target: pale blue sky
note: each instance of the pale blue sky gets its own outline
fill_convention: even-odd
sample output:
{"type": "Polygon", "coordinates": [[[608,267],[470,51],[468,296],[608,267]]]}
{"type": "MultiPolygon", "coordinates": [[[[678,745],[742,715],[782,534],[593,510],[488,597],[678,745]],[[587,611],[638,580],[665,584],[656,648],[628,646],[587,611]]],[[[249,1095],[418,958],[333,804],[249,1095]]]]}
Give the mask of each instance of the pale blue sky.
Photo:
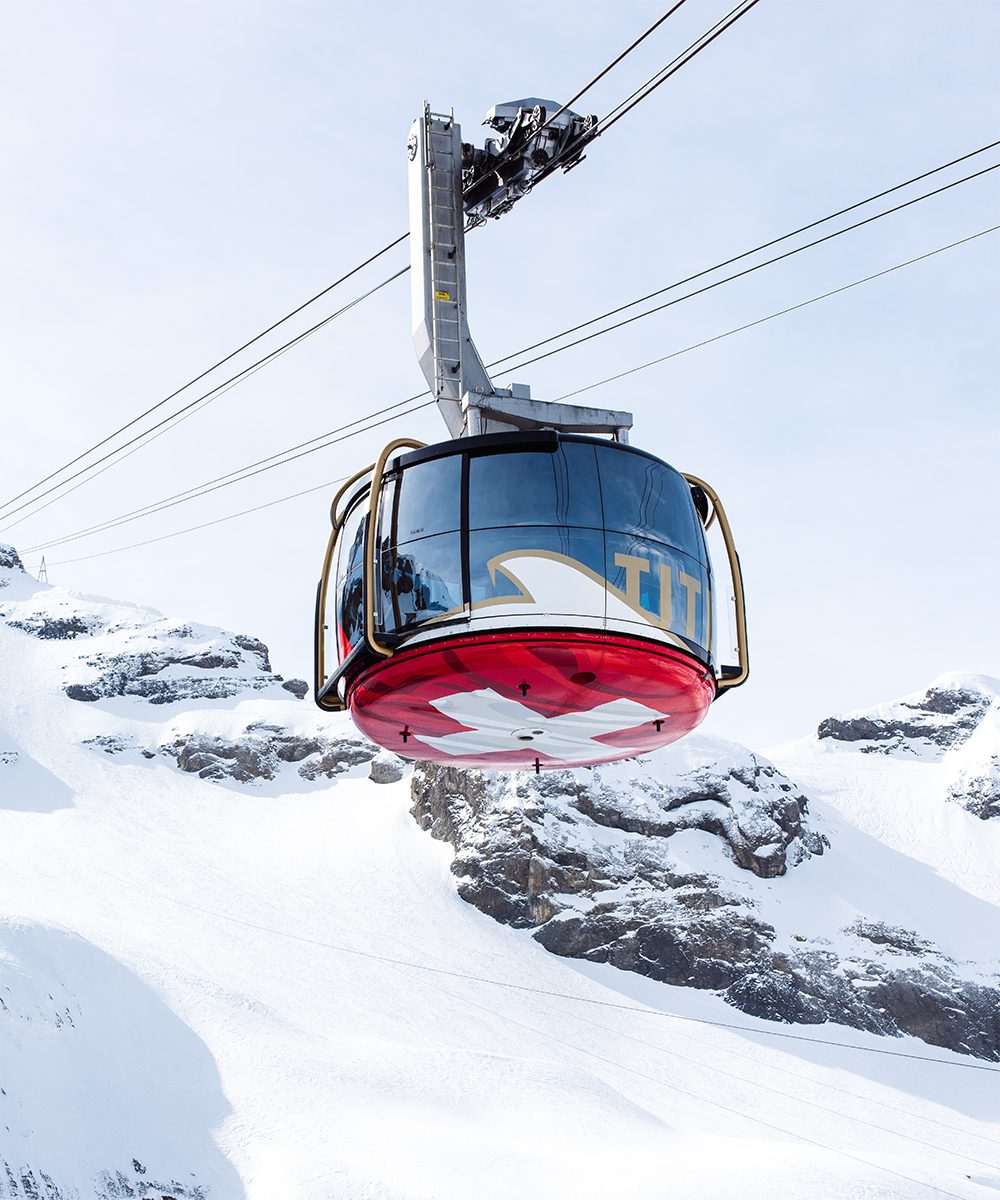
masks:
{"type": "MultiPolygon", "coordinates": [[[[4,500],[174,388],[406,228],[405,138],[423,100],[454,110],[471,140],[487,107],[525,94],[566,98],[660,13],[657,4],[511,3],[486,15],[464,4],[154,3],[39,3],[8,12],[0,65],[2,139],[4,500]]],[[[588,398],[635,412],[634,441],[714,483],[725,498],[746,566],[753,681],[710,714],[706,729],[760,746],[808,731],[823,715],[917,689],[950,668],[1000,674],[996,630],[998,486],[997,343],[998,234],[590,393],[588,398]]],[[[487,361],[1000,137],[996,73],[1000,12],[992,3],[764,1],[598,143],[579,170],[550,180],[509,216],[469,240],[471,321],[487,361]]],[[[401,280],[123,464],[0,538],[25,548],[192,485],[422,390],[409,335],[408,288],[401,280]]],[[[322,493],[145,549],[50,568],[53,581],[263,636],[283,674],[309,676],[313,592],[326,531],[327,500],[322,493]]],[[[522,373],[536,395],[551,398],[990,226],[999,220],[1000,172],[522,373]]],[[[426,411],[202,500],[47,554],[52,564],[170,532],[349,473],[372,458],[388,436],[444,437],[439,417],[426,411]]],[[[579,106],[603,114],[729,8],[728,3],[691,0],[579,106]]],[[[317,318],[407,261],[405,247],[316,311],[317,318]]]]}

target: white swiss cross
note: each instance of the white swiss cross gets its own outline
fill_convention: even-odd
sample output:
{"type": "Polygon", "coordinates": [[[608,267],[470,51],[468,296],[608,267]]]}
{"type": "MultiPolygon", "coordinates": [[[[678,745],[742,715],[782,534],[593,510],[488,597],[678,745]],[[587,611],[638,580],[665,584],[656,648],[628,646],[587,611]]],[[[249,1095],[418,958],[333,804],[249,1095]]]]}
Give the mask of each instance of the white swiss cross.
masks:
{"type": "Polygon", "coordinates": [[[526,705],[487,689],[479,691],[458,693],[431,702],[441,713],[471,728],[438,737],[420,735],[420,741],[447,754],[457,756],[486,754],[522,748],[567,763],[586,762],[599,755],[628,747],[612,747],[594,740],[597,736],[627,730],[646,723],[667,719],[666,715],[629,699],[617,699],[585,711],[571,712],[551,717],[542,716],[526,705]]]}

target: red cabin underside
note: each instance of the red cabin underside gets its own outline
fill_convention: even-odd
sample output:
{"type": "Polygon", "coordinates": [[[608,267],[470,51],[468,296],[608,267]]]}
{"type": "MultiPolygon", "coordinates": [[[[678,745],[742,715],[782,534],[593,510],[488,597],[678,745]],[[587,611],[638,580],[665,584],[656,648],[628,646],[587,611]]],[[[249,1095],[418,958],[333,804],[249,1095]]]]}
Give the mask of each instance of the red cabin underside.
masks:
{"type": "Polygon", "coordinates": [[[679,739],[701,723],[716,693],[711,671],[688,655],[642,639],[603,633],[510,631],[456,638],[402,650],[367,670],[350,685],[347,698],[354,722],[368,738],[403,757],[467,768],[540,770],[599,764],[650,751],[679,739]]]}

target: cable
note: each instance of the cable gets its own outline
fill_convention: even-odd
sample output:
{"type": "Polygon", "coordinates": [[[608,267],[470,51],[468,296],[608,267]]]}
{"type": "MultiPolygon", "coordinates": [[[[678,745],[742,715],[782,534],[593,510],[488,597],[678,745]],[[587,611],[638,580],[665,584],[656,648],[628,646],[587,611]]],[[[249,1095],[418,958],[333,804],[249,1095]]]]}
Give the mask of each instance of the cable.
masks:
{"type": "MultiPolygon", "coordinates": [[[[326,448],[335,442],[325,442],[324,439],[340,432],[351,426],[344,426],[339,429],[319,435],[308,442],[302,443],[236,471],[209,481],[157,503],[121,516],[62,537],[27,547],[24,553],[30,553],[51,548],[92,534],[110,529],[173,506],[188,499],[195,499],[202,495],[260,473],[264,469],[272,469],[266,465],[271,463],[275,467],[281,466],[307,454],[326,448]],[[311,445],[313,449],[304,449],[311,445]]],[[[663,362],[750,328],[825,299],[906,267],[986,235],[995,231],[997,227],[992,226],[977,233],[943,246],[842,286],[762,317],[669,354],[585,386],[560,396],[560,400],[582,393],[624,376],[663,362]]],[[[691,297],[712,289],[730,280],[739,278],[773,262],[778,261],[811,246],[830,239],[859,225],[867,223],[896,209],[891,209],[857,223],[843,230],[837,231],[813,242],[734,274],[696,291],[685,294],[664,305],[632,317],[629,321],[634,321],[671,306],[691,297]]],[[[586,337],[527,361],[534,362],[590,340],[619,326],[615,325],[604,330],[600,330],[586,337]]],[[[425,391],[371,415],[377,415],[395,408],[400,408],[421,398],[429,393],[425,391]]],[[[916,198],[898,207],[903,207],[955,185],[950,183],[943,188],[916,198]]],[[[512,367],[505,368],[505,373],[515,371],[527,364],[523,362],[512,367]]],[[[407,415],[411,412],[417,411],[416,407],[399,412],[399,416],[407,415]]],[[[996,169],[999,163],[975,174],[983,174],[996,169]]],[[[367,418],[359,418],[353,425],[361,423],[367,418]]],[[[368,425],[357,431],[364,432],[368,425]]],[[[62,562],[73,562],[81,560],[75,559],[62,562]]],[[[86,558],[100,557],[95,554],[86,558]]],[[[345,440],[336,437],[335,441],[345,440]]],[[[427,407],[424,403],[420,408],[427,407]]],[[[144,544],[137,542],[136,546],[144,544]]],[[[491,362],[490,367],[496,365],[491,362]]],[[[121,547],[125,549],[134,547],[121,547]]],[[[974,178],[975,175],[966,178],[974,178]]],[[[517,357],[513,355],[506,357],[517,357]]],[[[117,551],[104,552],[112,553],[117,551]]]]}
{"type": "Polygon", "coordinates": [[[760,0],[747,0],[738,4],[704,35],[693,43],[655,76],[609,113],[599,124],[596,136],[602,136],[630,111],[642,102],[669,78],[705,49],[718,37],[744,16],[757,4],[760,0]]]}
{"type": "Polygon", "coordinates": [[[675,1050],[666,1048],[629,1034],[611,1029],[601,1023],[550,1005],[545,1005],[549,1010],[658,1052],[735,1081],[832,1115],[934,1150],[942,1154],[949,1155],[962,1161],[1000,1171],[1000,1165],[971,1155],[929,1142],[925,1138],[917,1137],[863,1118],[853,1113],[837,1109],[802,1096],[797,1096],[757,1080],[750,1080],[745,1077],[675,1050]]]}
{"type": "MultiPolygon", "coordinates": [[[[621,1011],[633,1012],[666,1019],[733,1030],[745,1034],[766,1036],[891,1057],[996,1074],[1000,1075],[1000,1068],[981,1063],[972,1063],[845,1042],[836,1042],[804,1035],[667,1012],[525,985],[461,971],[382,955],[275,928],[205,907],[146,887],[144,893],[201,914],[285,939],[389,965],[481,983],[504,989],[568,1000],[621,1011]]],[[[104,868],[99,868],[102,874],[129,887],[130,883],[104,868]]]]}
{"type": "Polygon", "coordinates": [[[345,477],[340,478],[233,513],[207,522],[126,546],[92,555],[61,561],[52,565],[67,565],[160,542],[188,533],[197,531],[272,507],[285,502],[329,488],[344,481],[345,477]]]}
{"type": "Polygon", "coordinates": [[[996,140],[979,148],[848,206],[754,247],[647,294],[559,332],[488,364],[492,368],[520,355],[542,347],[587,327],[725,268],[846,214],[856,210],[986,152],[1000,146],[1000,140],[996,140]]]}
{"type": "MultiPolygon", "coordinates": [[[[408,271],[407,267],[390,276],[298,335],[209,391],[198,397],[177,411],[77,472],[6,514],[5,520],[36,503],[47,495],[64,487],[78,477],[85,474],[110,458],[120,456],[121,452],[184,414],[208,404],[231,388],[356,306],[408,271]]],[[[46,505],[34,510],[18,521],[5,525],[1,532],[6,532],[43,509],[46,505]]],[[[70,493],[66,492],[55,498],[59,499],[70,493]]]]}
{"type": "MultiPolygon", "coordinates": [[[[491,369],[522,354],[550,343],[588,326],[656,297],[694,280],[702,277],[726,266],[750,256],[808,230],[818,226],[865,205],[917,182],[983,153],[988,150],[1000,145],[1000,139],[970,152],[932,169],[924,172],[888,189],[884,189],[880,192],[866,198],[823,218],[816,220],[789,233],[769,241],[695,274],[635,300],[604,313],[585,322],[578,324],[520,350],[507,355],[488,364],[491,369]]],[[[662,305],[630,318],[630,321],[637,320],[684,300],[703,293],[730,281],[751,273],[763,267],[828,240],[889,214],[937,194],[959,184],[996,169],[996,164],[983,170],[964,177],[952,183],[912,199],[890,209],[863,220],[796,248],[783,254],[750,267],[741,272],[735,273],[702,288],[678,298],[666,305],[662,305]]],[[[569,348],[601,335],[630,322],[626,321],[596,332],[588,337],[569,343],[550,352],[525,361],[511,367],[503,368],[505,372],[518,370],[528,364],[533,363],[569,348]]],[[[123,518],[110,520],[84,531],[79,531],[78,535],[68,535],[64,538],[56,539],[44,545],[57,544],[69,540],[71,536],[86,536],[92,531],[96,532],[113,526],[118,523],[123,523],[138,515],[138,512],[126,514],[123,518]]],[[[288,349],[298,341],[314,332],[323,325],[322,321],[295,339],[287,343],[267,359],[261,361],[246,370],[250,371],[254,370],[260,365],[288,349]]],[[[270,459],[261,460],[261,462],[273,461],[302,447],[311,443],[317,442],[328,435],[324,434],[305,442],[270,457],[270,459]]],[[[391,277],[377,287],[383,286],[399,275],[405,272],[405,268],[395,276],[391,277]]],[[[236,376],[219,387],[225,387],[238,380],[240,376],[236,376]]],[[[365,297],[358,297],[351,305],[358,303],[365,297]]],[[[428,393],[426,391],[412,398],[416,399],[428,393]]],[[[235,471],[228,476],[219,478],[227,478],[240,473],[235,471]]],[[[400,407],[409,401],[401,401],[396,407],[400,407]]],[[[97,463],[90,465],[86,470],[91,470],[97,463]]],[[[146,506],[147,509],[155,509],[157,506],[146,506]]],[[[195,492],[197,488],[191,488],[187,492],[195,492]]],[[[359,423],[366,419],[362,417],[355,423],[359,423]]],[[[57,486],[62,487],[68,480],[57,486]]],[[[197,485],[197,487],[208,486],[206,485],[197,485]]],[[[10,524],[6,529],[13,528],[10,524]]],[[[215,480],[207,482],[214,484],[215,480]]],[[[175,498],[170,496],[169,501],[175,498]]],[[[35,512],[42,511],[36,508],[35,512]]],[[[365,296],[372,294],[367,292],[365,296]]],[[[35,500],[42,498],[36,497],[35,500]]],[[[31,503],[35,503],[34,499],[31,503]]]]}
{"type": "Polygon", "coordinates": [[[830,1144],[699,1094],[677,1084],[573,1044],[469,999],[455,996],[444,989],[437,989],[460,1003],[477,1008],[504,1022],[529,1031],[541,1037],[618,1069],[645,1079],[713,1108],[798,1140],[872,1169],[884,1172],[905,1181],[949,1197],[953,1200],[966,1200],[956,1193],[915,1177],[830,1145],[830,1144]]]}
{"type": "Polygon", "coordinates": [[[533,364],[600,337],[741,278],[861,227],[865,226],[894,213],[1000,168],[1000,162],[985,168],[859,221],[728,276],[602,329],[504,369],[504,373],[516,371],[533,364]]]}
{"type": "MultiPolygon", "coordinates": [[[[186,533],[200,530],[209,526],[219,524],[251,513],[256,512],[322,489],[332,484],[323,484],[306,490],[272,500],[252,508],[243,510],[205,523],[128,545],[69,560],[60,560],[50,565],[67,565],[102,557],[132,549],[138,548],[158,542],[171,539],[186,533]]],[[[391,416],[366,428],[371,428],[388,423],[398,418],[395,416],[391,416]]],[[[425,407],[429,407],[435,401],[428,401],[407,412],[413,412],[425,407]]],[[[347,432],[343,437],[334,439],[334,442],[341,441],[356,434],[347,432]]],[[[314,452],[310,450],[303,453],[307,454],[314,452]]],[[[219,489],[213,488],[207,490],[212,491],[219,489]]],[[[326,446],[316,448],[321,450],[326,446]]],[[[172,507],[175,505],[168,505],[164,507],[172,507]]],[[[302,457],[305,455],[298,455],[295,457],[302,457]]],[[[253,472],[257,474],[262,472],[253,472]]],[[[338,482],[343,480],[333,481],[338,482]]]]}
{"type": "Polygon", "coordinates": [[[1000,225],[994,225],[978,232],[841,286],[764,316],[656,359],[649,361],[556,397],[556,401],[563,401],[677,357],[741,332],[745,331],[895,272],[1000,230],[1000,225]]]}
{"type": "MultiPolygon", "coordinates": [[[[689,1042],[749,1063],[758,1070],[762,1067],[816,1087],[820,1087],[866,1105],[884,1108],[904,1116],[909,1121],[916,1119],[964,1137],[979,1140],[991,1146],[1000,1146],[1000,1140],[976,1132],[914,1111],[911,1107],[903,1107],[874,1096],[864,1094],[841,1087],[814,1076],[805,1075],[773,1062],[770,1058],[763,1059],[729,1047],[724,1048],[685,1031],[684,1037],[689,1042]]],[[[231,896],[235,890],[241,891],[247,903],[259,907],[263,903],[271,910],[272,918],[280,918],[297,923],[288,909],[280,907],[272,900],[260,895],[260,890],[252,891],[235,882],[215,867],[211,872],[215,880],[231,896]]],[[[405,940],[395,937],[384,929],[379,929],[379,937],[410,952],[413,947],[412,939],[405,940]]],[[[425,946],[420,948],[421,959],[444,965],[447,961],[438,953],[430,951],[425,946]]],[[[649,1043],[620,1032],[618,1035],[669,1055],[675,1052],[656,1043],[649,1043]]],[[[568,1011],[548,1004],[549,1010],[606,1030],[606,1028],[568,1011]]],[[[718,1069],[703,1060],[689,1059],[694,1063],[709,1070],[718,1069]]],[[[305,892],[299,889],[298,902],[306,902],[305,892]]],[[[733,1076],[744,1082],[751,1082],[743,1076],[733,1076]]],[[[837,1114],[849,1119],[848,1114],[842,1112],[837,1114]]],[[[935,1147],[945,1153],[950,1153],[941,1147],[935,1147]]],[[[983,1164],[999,1170],[994,1164],[983,1164]]],[[[289,895],[286,889],[285,898],[289,895]]],[[[313,899],[310,893],[309,902],[313,899]]]]}
{"type": "MultiPolygon", "coordinates": [[[[164,398],[30,487],[0,505],[0,519],[13,515],[28,505],[23,505],[7,513],[11,506],[93,453],[198,382],[279,327],[408,238],[408,232],[398,237],[303,303],[164,398]]],[[[560,109],[545,121],[546,126],[603,78],[687,1],[678,0],[675,4],[583,87],[560,109]]],[[[133,444],[134,439],[118,450],[124,449],[133,444]]],[[[408,271],[407,266],[393,279],[408,271]]],[[[298,343],[294,340],[281,350],[298,343]]],[[[306,332],[312,334],[321,324],[306,332]]],[[[107,455],[90,467],[105,461],[107,455]]],[[[47,495],[54,489],[49,488],[42,496],[47,495]]],[[[77,472],[71,479],[77,478],[82,472],[77,472]]],[[[226,383],[240,382],[236,378],[226,383]]]]}
{"type": "Polygon", "coordinates": [[[675,4],[627,47],[614,59],[549,117],[545,121],[536,132],[536,136],[551,124],[603,78],[682,6],[687,0],[678,0],[675,4]]]}
{"type": "Polygon", "coordinates": [[[279,327],[398,245],[410,236],[407,231],[370,256],[329,285],[231,352],[152,406],[30,487],[0,505],[1,511],[63,472],[164,405],[279,327]]]}
{"type": "Polygon", "coordinates": [[[433,400],[413,407],[380,421],[370,422],[370,417],[388,413],[427,394],[424,393],[393,404],[320,435],[306,442],[198,485],[128,514],[45,543],[45,547],[62,545],[74,540],[126,524],[208,494],[288,463],[384,424],[398,416],[407,415],[434,404],[433,400]],[[352,429],[363,422],[369,422],[360,429],[352,429]],[[322,441],[321,445],[312,444],[322,441]]]}

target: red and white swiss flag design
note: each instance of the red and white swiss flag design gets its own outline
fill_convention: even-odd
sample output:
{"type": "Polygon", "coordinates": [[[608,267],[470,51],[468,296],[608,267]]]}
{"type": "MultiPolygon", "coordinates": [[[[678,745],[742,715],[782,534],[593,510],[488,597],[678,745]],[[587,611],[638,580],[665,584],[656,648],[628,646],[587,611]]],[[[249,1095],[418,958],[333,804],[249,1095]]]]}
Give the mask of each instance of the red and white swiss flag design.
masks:
{"type": "Polygon", "coordinates": [[[460,637],[405,649],[369,669],[353,683],[347,699],[354,721],[366,737],[406,758],[480,769],[553,769],[612,761],[667,745],[694,729],[703,719],[715,695],[715,682],[708,668],[682,652],[641,639],[614,634],[551,631],[485,634],[475,637],[460,637]]]}

